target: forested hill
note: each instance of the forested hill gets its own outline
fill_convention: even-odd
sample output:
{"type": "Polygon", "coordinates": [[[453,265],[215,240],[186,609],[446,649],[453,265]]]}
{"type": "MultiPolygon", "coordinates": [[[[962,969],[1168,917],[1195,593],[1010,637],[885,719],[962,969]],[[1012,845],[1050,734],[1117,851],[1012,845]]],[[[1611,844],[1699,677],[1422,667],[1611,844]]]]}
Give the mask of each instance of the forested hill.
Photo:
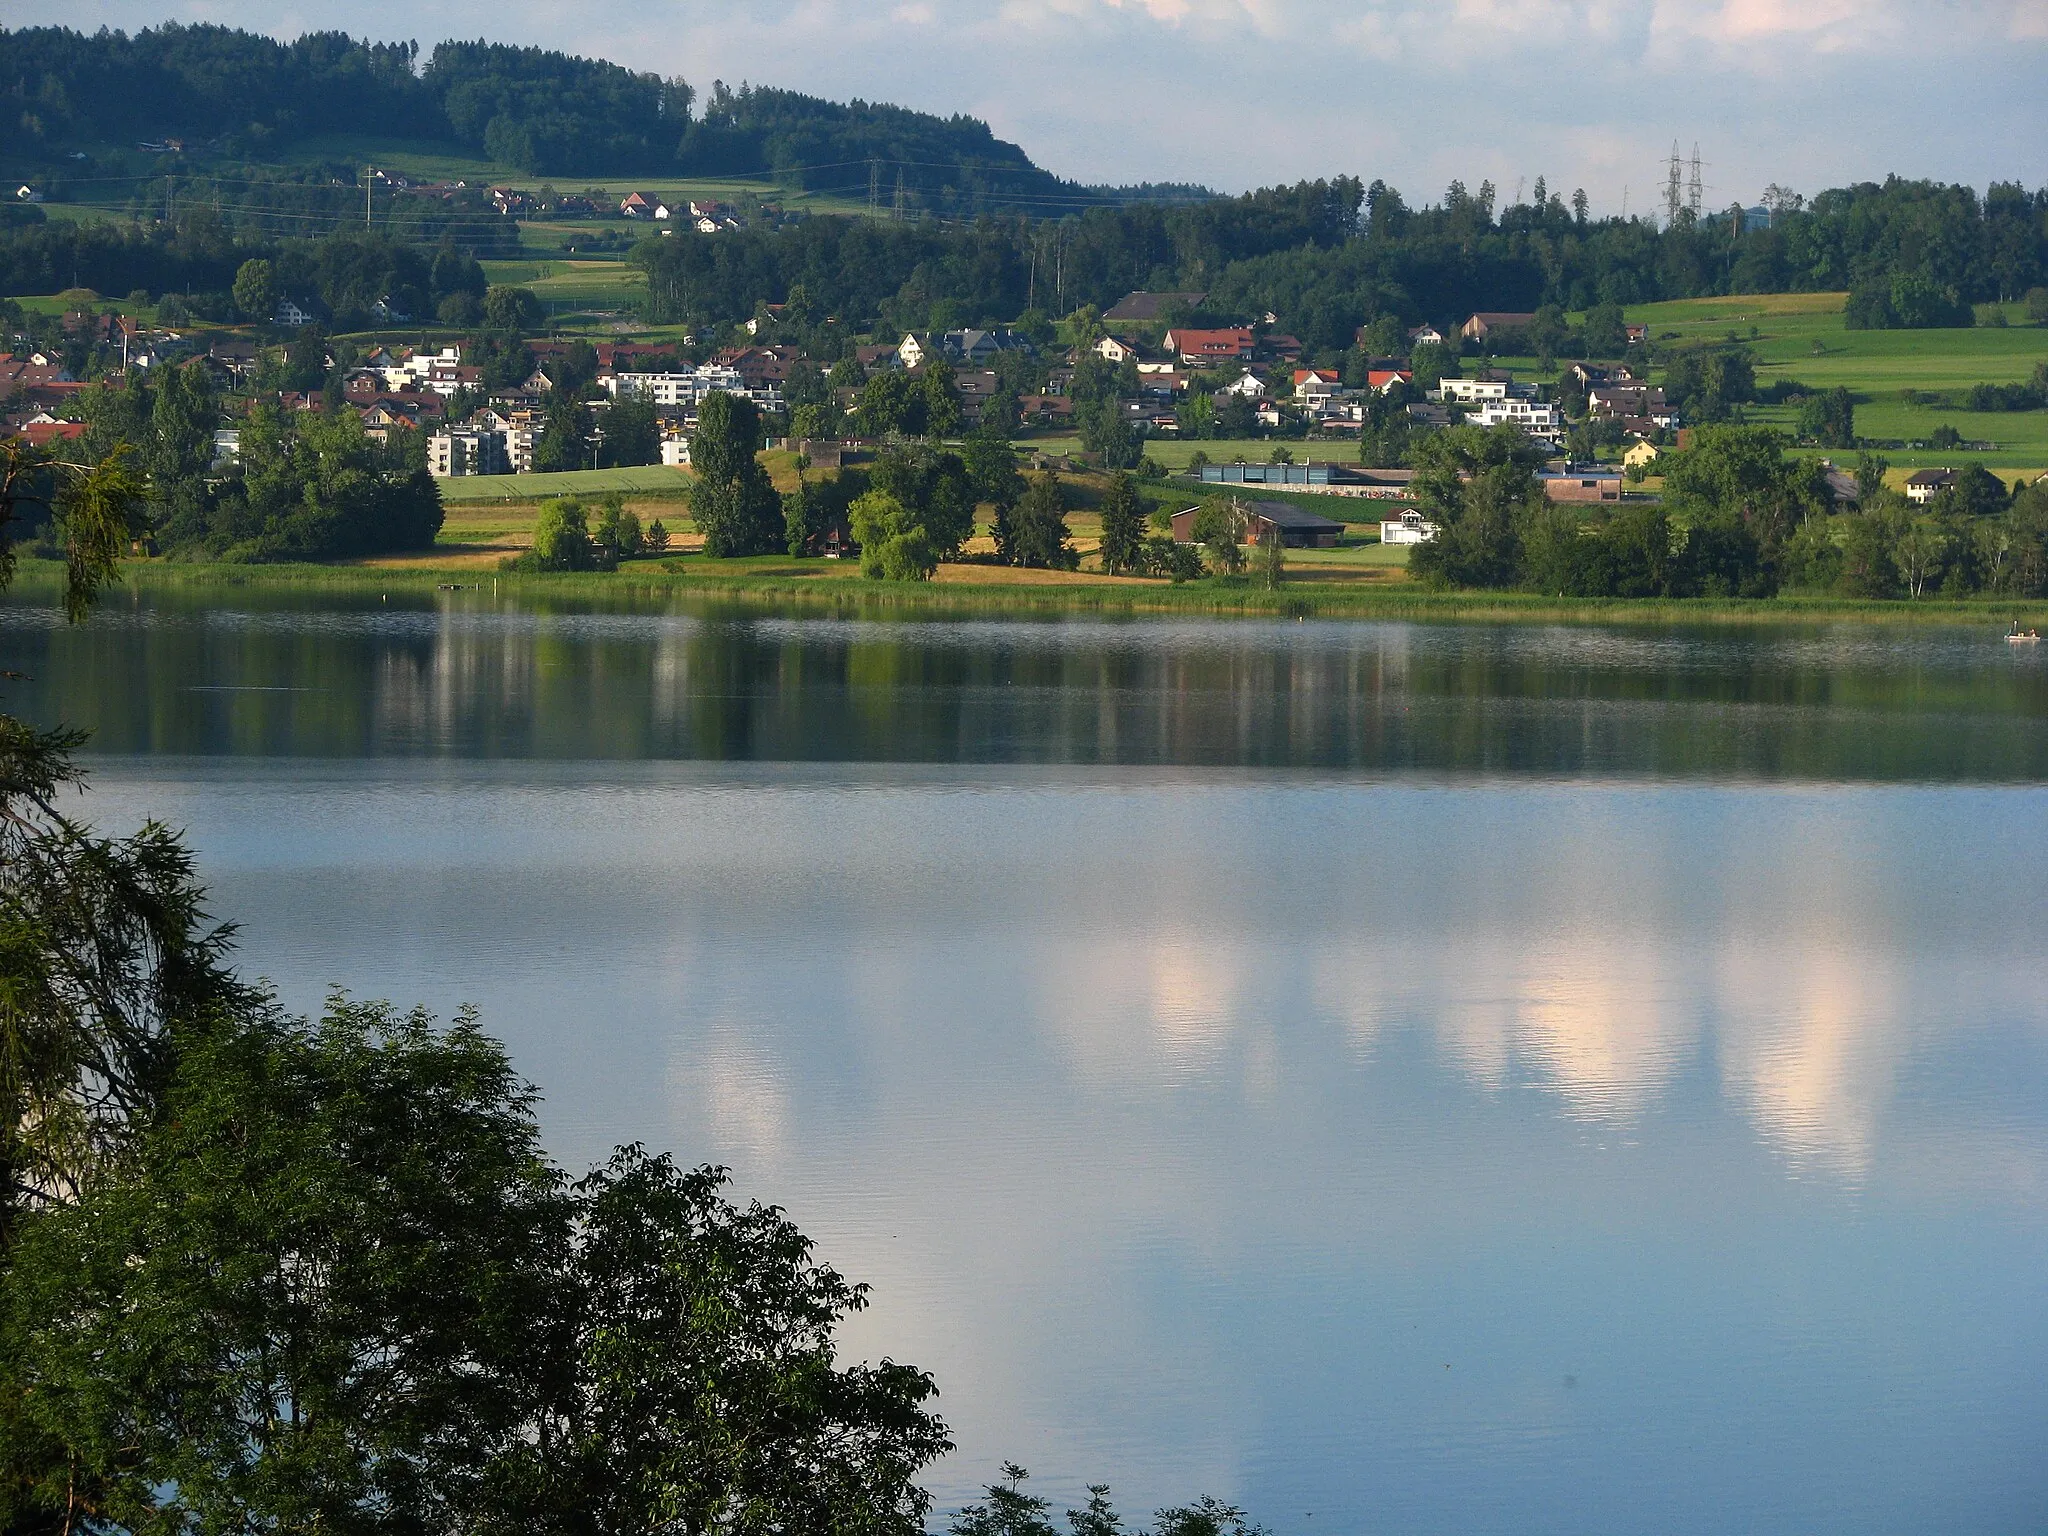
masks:
{"type": "Polygon", "coordinates": [[[314,134],[358,134],[459,144],[529,173],[556,177],[679,174],[773,176],[795,189],[852,191],[863,197],[877,183],[882,197],[948,212],[993,207],[1051,211],[1096,200],[1100,194],[1048,174],[980,121],[857,101],[843,105],[776,89],[715,86],[703,100],[687,82],[553,51],[476,41],[442,42],[421,65],[417,44],[361,42],[339,32],[311,33],[288,44],[234,28],[171,23],[133,35],[54,28],[0,29],[0,120],[21,155],[173,137],[226,156],[262,158],[314,134]]]}

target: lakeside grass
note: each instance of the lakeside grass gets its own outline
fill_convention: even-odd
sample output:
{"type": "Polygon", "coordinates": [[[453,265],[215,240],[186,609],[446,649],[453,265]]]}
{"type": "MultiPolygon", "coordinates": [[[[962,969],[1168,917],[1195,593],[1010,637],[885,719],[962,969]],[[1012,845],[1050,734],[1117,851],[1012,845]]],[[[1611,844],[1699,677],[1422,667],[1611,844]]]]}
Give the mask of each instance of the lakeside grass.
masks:
{"type": "MultiPolygon", "coordinates": [[[[1275,591],[1208,578],[1178,586],[1155,580],[1111,580],[1087,573],[1002,573],[1030,579],[982,582],[971,574],[1001,568],[947,565],[936,583],[866,581],[850,563],[770,557],[716,562],[699,557],[635,562],[617,573],[515,574],[448,566],[386,567],[317,565],[234,566],[152,561],[125,565],[118,580],[133,589],[248,595],[267,591],[422,596],[447,588],[526,597],[631,605],[687,597],[769,612],[795,604],[854,617],[1169,617],[1333,619],[1642,626],[1828,624],[1844,622],[1982,627],[1989,643],[2009,623],[2048,624],[2048,602],[1987,599],[1881,602],[1825,597],[1784,596],[1762,601],[1707,599],[1564,599],[1527,594],[1434,591],[1412,583],[1330,586],[1291,580],[1275,591]]],[[[52,561],[23,561],[17,591],[55,600],[63,568],[52,561]]]]}

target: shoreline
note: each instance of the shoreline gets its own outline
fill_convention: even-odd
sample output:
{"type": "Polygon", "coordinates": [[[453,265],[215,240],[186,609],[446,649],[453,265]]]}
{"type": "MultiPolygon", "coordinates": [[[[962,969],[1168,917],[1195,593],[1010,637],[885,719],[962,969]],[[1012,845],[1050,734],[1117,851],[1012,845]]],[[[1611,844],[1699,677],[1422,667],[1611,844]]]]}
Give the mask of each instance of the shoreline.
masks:
{"type": "MultiPolygon", "coordinates": [[[[2048,624],[2048,599],[1864,600],[1822,596],[1783,596],[1767,599],[1580,599],[1507,592],[1434,591],[1410,585],[1288,583],[1276,591],[1204,580],[1180,585],[1107,580],[1042,583],[894,583],[849,576],[664,569],[652,563],[613,573],[510,573],[463,567],[292,564],[258,565],[151,562],[124,564],[101,604],[122,590],[318,591],[391,593],[474,592],[577,599],[679,597],[897,616],[1165,617],[1330,619],[1617,625],[1753,625],[1838,622],[1971,625],[2048,624]]],[[[15,590],[25,596],[57,592],[63,568],[57,561],[22,560],[15,590]]]]}

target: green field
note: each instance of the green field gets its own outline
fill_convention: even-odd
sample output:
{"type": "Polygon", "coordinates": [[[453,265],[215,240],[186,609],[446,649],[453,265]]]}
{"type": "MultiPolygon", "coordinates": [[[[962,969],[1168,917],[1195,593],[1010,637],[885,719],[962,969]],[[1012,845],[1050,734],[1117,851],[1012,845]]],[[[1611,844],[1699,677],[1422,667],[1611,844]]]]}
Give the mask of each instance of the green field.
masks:
{"type": "MultiPolygon", "coordinates": [[[[2021,382],[2048,356],[2048,328],[2026,326],[2021,306],[2007,306],[2008,327],[1911,331],[1849,331],[1842,317],[1843,294],[1803,294],[1691,300],[1631,308],[1627,318],[1650,326],[1652,339],[1725,339],[1732,331],[1757,357],[1761,385],[1789,378],[1819,389],[1847,386],[1856,397],[1858,435],[1879,439],[1924,440],[1941,424],[1952,425],[1965,440],[1997,442],[1997,451],[1980,454],[1901,450],[1887,454],[1900,469],[1978,462],[1996,470],[2048,470],[2048,411],[1980,413],[1905,403],[1903,390],[1960,395],[1975,384],[2021,382]]],[[[1793,407],[1752,409],[1751,417],[1790,429],[1798,414],[1793,407]]]]}
{"type": "Polygon", "coordinates": [[[642,494],[683,494],[691,484],[687,472],[662,465],[601,470],[490,476],[459,476],[438,480],[444,502],[524,501],[559,495],[591,495],[614,491],[642,494]]]}
{"type": "Polygon", "coordinates": [[[577,315],[605,317],[624,312],[637,312],[648,291],[642,270],[621,260],[555,259],[483,262],[490,283],[521,286],[533,292],[552,321],[573,320],[577,315]]]}

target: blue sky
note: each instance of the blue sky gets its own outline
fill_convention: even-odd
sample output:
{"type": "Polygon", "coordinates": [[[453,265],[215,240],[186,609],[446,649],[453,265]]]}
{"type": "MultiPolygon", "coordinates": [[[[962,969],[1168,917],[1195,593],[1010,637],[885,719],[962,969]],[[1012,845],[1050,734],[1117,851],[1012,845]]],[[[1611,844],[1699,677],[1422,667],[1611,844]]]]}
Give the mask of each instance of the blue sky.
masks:
{"type": "Polygon", "coordinates": [[[297,0],[100,0],[86,10],[0,0],[0,19],[13,27],[52,20],[135,29],[169,17],[236,24],[285,36],[328,26],[431,45],[445,36],[481,36],[567,48],[686,78],[703,90],[717,77],[980,116],[1050,169],[1084,181],[1195,180],[1226,190],[1339,172],[1385,177],[1415,201],[1436,198],[1451,178],[1495,180],[1505,198],[1540,175],[1565,192],[1584,185],[1599,211],[1646,207],[1674,139],[1702,148],[1710,204],[1753,203],[1770,181],[1806,192],[1892,171],[1984,184],[1996,178],[2048,182],[2048,0],[1196,0],[547,0],[499,0],[492,4],[356,0],[346,8],[297,0]]]}

